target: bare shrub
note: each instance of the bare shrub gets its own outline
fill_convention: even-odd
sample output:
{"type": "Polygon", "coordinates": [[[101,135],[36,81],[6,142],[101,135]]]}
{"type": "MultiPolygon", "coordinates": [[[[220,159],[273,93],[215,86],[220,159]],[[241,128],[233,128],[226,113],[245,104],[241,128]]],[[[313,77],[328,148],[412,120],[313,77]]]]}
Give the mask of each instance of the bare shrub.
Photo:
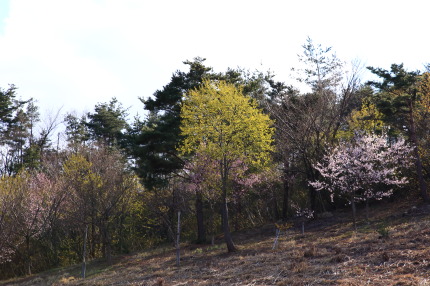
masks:
{"type": "Polygon", "coordinates": [[[304,255],[304,257],[308,258],[315,257],[317,255],[317,251],[315,246],[316,245],[312,244],[310,246],[309,245],[307,250],[305,250],[305,251],[303,255],[304,255]]]}

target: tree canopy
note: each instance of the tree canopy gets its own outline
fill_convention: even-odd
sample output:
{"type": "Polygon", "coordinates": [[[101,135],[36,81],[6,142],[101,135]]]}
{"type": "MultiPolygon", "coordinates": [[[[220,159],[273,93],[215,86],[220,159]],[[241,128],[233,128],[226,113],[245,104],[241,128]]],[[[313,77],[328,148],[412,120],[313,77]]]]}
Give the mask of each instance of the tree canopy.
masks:
{"type": "Polygon", "coordinates": [[[259,110],[255,102],[243,95],[241,89],[224,81],[219,82],[204,80],[202,86],[189,92],[186,96],[181,107],[181,134],[184,138],[179,148],[182,154],[189,155],[195,153],[201,153],[218,162],[220,172],[221,182],[223,229],[227,247],[230,252],[235,250],[229,231],[227,207],[228,183],[235,161],[240,160],[249,164],[254,167],[262,167],[270,161],[270,154],[274,149],[272,144],[274,131],[271,119],[259,110]]]}

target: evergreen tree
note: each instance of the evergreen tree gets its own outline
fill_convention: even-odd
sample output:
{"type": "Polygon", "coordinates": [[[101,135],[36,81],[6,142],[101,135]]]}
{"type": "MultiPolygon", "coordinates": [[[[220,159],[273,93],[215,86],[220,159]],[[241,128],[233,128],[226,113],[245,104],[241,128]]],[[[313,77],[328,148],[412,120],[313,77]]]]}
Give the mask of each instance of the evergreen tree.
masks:
{"type": "Polygon", "coordinates": [[[141,129],[139,134],[133,133],[130,139],[131,153],[136,159],[136,163],[137,171],[147,188],[152,188],[166,185],[170,176],[182,168],[184,161],[179,158],[176,148],[181,139],[179,127],[180,125],[180,107],[183,97],[186,92],[199,86],[204,78],[210,78],[214,77],[212,69],[204,65],[205,58],[195,58],[194,61],[186,61],[183,63],[189,66],[189,72],[178,71],[173,74],[170,82],[160,90],[157,90],[151,98],[146,99],[140,98],[149,114],[143,125],[137,124],[141,129]]]}
{"type": "Polygon", "coordinates": [[[66,126],[65,132],[66,134],[68,143],[70,148],[77,150],[78,147],[84,144],[90,139],[90,136],[87,124],[87,120],[85,115],[79,118],[75,115],[71,114],[67,114],[64,119],[66,126]]]}
{"type": "Polygon", "coordinates": [[[424,201],[428,202],[430,199],[428,195],[428,188],[427,183],[424,178],[421,156],[418,149],[417,124],[414,115],[420,98],[419,85],[421,78],[421,73],[418,71],[407,71],[402,64],[393,64],[390,71],[379,68],[367,67],[371,72],[380,77],[381,81],[371,81],[367,83],[379,90],[375,99],[378,108],[384,115],[384,120],[392,126],[396,128],[397,132],[405,132],[414,148],[415,166],[421,195],[424,201]]]}
{"type": "Polygon", "coordinates": [[[126,119],[127,115],[127,110],[123,108],[121,103],[119,103],[117,99],[113,98],[109,103],[98,103],[95,107],[94,113],[88,113],[88,121],[86,124],[89,130],[90,139],[91,138],[95,141],[101,140],[102,141],[109,146],[120,145],[124,137],[124,133],[128,126],[126,119]]]}
{"type": "Polygon", "coordinates": [[[17,89],[14,85],[10,85],[8,89],[4,90],[5,89],[0,88],[0,132],[4,134],[8,130],[9,124],[11,124],[15,117],[17,110],[27,102],[25,101],[15,100],[16,94],[16,89],[17,89]]]}

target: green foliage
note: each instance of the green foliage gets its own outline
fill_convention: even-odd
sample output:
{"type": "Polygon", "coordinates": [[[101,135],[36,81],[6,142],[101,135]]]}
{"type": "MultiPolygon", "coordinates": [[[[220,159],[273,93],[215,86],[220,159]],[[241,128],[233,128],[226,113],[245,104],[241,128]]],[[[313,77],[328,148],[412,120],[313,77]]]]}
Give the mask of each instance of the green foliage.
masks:
{"type": "Polygon", "coordinates": [[[6,175],[10,175],[15,174],[23,168],[36,168],[38,165],[37,160],[40,156],[41,148],[34,148],[34,145],[38,143],[36,139],[35,129],[35,125],[39,120],[39,115],[38,108],[32,99],[26,101],[16,100],[16,87],[12,85],[6,90],[0,89],[0,142],[3,147],[1,151],[2,162],[1,174],[6,175]]]}
{"type": "Polygon", "coordinates": [[[389,238],[389,228],[387,226],[383,225],[381,225],[377,230],[377,231],[381,238],[385,239],[389,238]]]}
{"type": "Polygon", "coordinates": [[[88,226],[89,230],[89,257],[96,257],[99,250],[105,259],[109,261],[113,251],[126,252],[132,250],[133,246],[129,239],[134,238],[135,232],[126,230],[130,224],[130,219],[140,210],[132,204],[132,199],[137,199],[136,194],[140,187],[137,178],[128,172],[124,159],[118,151],[107,146],[98,145],[91,148],[84,148],[77,154],[71,154],[68,160],[63,164],[64,184],[68,191],[68,203],[70,207],[65,210],[69,224],[74,225],[75,229],[81,232],[88,226]]]}
{"type": "Polygon", "coordinates": [[[162,89],[155,92],[153,96],[145,100],[141,99],[150,115],[143,123],[139,122],[133,128],[134,132],[128,137],[130,154],[136,159],[136,163],[138,167],[136,171],[143,180],[146,187],[153,188],[166,185],[171,174],[182,167],[183,161],[179,159],[176,148],[181,139],[179,126],[180,124],[180,105],[182,101],[183,94],[189,90],[198,87],[201,83],[203,78],[212,77],[211,68],[204,66],[204,58],[197,58],[192,61],[186,61],[183,63],[189,66],[189,72],[184,72],[178,71],[172,75],[171,81],[162,89]]]}
{"type": "Polygon", "coordinates": [[[75,150],[84,143],[88,141],[90,137],[89,131],[86,122],[86,116],[83,116],[80,118],[72,114],[67,114],[64,119],[66,126],[65,132],[67,137],[68,145],[75,150]]]}
{"type": "Polygon", "coordinates": [[[16,89],[17,89],[14,85],[10,85],[8,89],[5,90],[0,88],[0,132],[3,133],[8,129],[8,125],[11,124],[15,117],[15,113],[20,107],[26,103],[26,101],[19,101],[15,99],[16,95],[16,89]]]}
{"type": "Polygon", "coordinates": [[[269,117],[258,110],[256,103],[243,95],[241,89],[222,81],[218,82],[204,81],[203,85],[198,89],[193,90],[188,93],[182,105],[181,112],[182,123],[181,128],[181,135],[185,137],[179,149],[184,154],[191,154],[195,152],[206,154],[211,158],[220,161],[225,160],[229,167],[237,159],[243,160],[253,166],[262,166],[270,161],[270,154],[273,150],[273,136],[274,130],[271,126],[272,122],[269,117]]]}
{"type": "Polygon", "coordinates": [[[223,81],[214,81],[204,80],[203,84],[197,89],[191,90],[186,96],[181,107],[181,134],[184,138],[178,149],[184,155],[201,154],[216,162],[219,166],[221,203],[222,225],[227,246],[229,253],[236,250],[230,235],[227,202],[227,197],[229,193],[230,177],[234,169],[234,163],[241,161],[252,168],[264,168],[271,159],[271,153],[274,149],[272,144],[274,130],[271,126],[273,123],[269,117],[257,108],[257,103],[242,94],[242,89],[223,81]]]}
{"type": "Polygon", "coordinates": [[[419,187],[423,200],[427,202],[430,201],[430,198],[427,193],[428,186],[424,176],[422,160],[419,150],[418,127],[416,120],[417,109],[420,110],[420,98],[422,94],[420,91],[420,84],[422,77],[420,71],[407,71],[402,64],[393,64],[390,71],[378,68],[368,67],[370,71],[380,77],[380,82],[372,81],[368,83],[378,89],[376,96],[376,104],[379,110],[384,116],[384,121],[389,125],[394,127],[396,132],[401,133],[405,133],[414,148],[415,165],[419,187]]]}
{"type": "Polygon", "coordinates": [[[83,194],[81,195],[91,196],[91,193],[97,191],[95,189],[102,186],[102,181],[100,176],[92,171],[91,168],[93,164],[86,159],[83,155],[79,154],[72,154],[70,158],[64,163],[63,168],[65,174],[68,182],[70,183],[71,190],[83,194]]]}
{"type": "Polygon", "coordinates": [[[380,77],[382,81],[371,81],[367,83],[376,88],[378,92],[375,96],[374,102],[375,102],[378,109],[384,116],[383,120],[392,127],[397,128],[397,131],[401,132],[405,130],[404,126],[407,126],[407,135],[410,136],[410,132],[412,127],[410,121],[410,116],[414,109],[416,104],[419,99],[418,86],[420,72],[416,71],[408,72],[403,66],[403,64],[393,64],[390,71],[378,68],[368,67],[371,72],[380,77]]]}
{"type": "Polygon", "coordinates": [[[263,75],[259,73],[250,74],[240,70],[229,69],[224,73],[215,73],[211,68],[204,65],[205,58],[196,57],[193,61],[186,61],[183,63],[189,67],[189,72],[176,71],[172,76],[170,82],[161,89],[156,91],[153,96],[146,99],[140,98],[149,114],[144,122],[138,122],[130,129],[128,140],[128,145],[129,153],[135,158],[138,167],[136,170],[147,188],[152,188],[166,186],[172,175],[183,167],[184,162],[180,157],[176,148],[179,144],[182,138],[180,134],[180,108],[185,94],[189,91],[199,87],[205,79],[212,80],[223,80],[236,85],[245,85],[244,89],[255,98],[261,98],[261,93],[264,89],[263,82],[263,75]]]}
{"type": "Polygon", "coordinates": [[[341,70],[343,63],[337,58],[336,54],[331,51],[332,47],[323,48],[320,44],[316,45],[313,43],[312,39],[308,37],[305,44],[303,46],[303,54],[299,56],[299,60],[304,64],[304,68],[297,70],[303,75],[297,78],[298,82],[303,82],[309,85],[315,91],[320,92],[325,89],[330,89],[333,91],[340,83],[343,76],[341,70]]]}
{"type": "Polygon", "coordinates": [[[127,115],[127,110],[123,108],[121,103],[119,103],[117,99],[113,98],[109,103],[101,103],[96,105],[94,113],[89,113],[88,116],[89,121],[86,124],[90,132],[91,138],[96,141],[101,140],[106,144],[113,146],[119,144],[123,137],[123,133],[128,126],[126,119],[127,115]]]}
{"type": "Polygon", "coordinates": [[[347,130],[340,130],[338,134],[338,138],[352,139],[357,132],[369,134],[376,134],[380,135],[387,128],[383,120],[383,115],[378,109],[375,104],[371,102],[370,98],[364,98],[360,110],[353,110],[350,115],[348,122],[347,130]]]}

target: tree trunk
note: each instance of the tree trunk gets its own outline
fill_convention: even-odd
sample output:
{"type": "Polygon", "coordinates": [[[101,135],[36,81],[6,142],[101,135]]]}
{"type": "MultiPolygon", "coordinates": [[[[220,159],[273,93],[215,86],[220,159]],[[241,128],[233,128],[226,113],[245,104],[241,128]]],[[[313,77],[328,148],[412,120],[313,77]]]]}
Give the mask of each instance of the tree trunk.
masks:
{"type": "Polygon", "coordinates": [[[272,192],[273,200],[273,216],[275,221],[278,221],[281,217],[281,213],[280,215],[278,204],[278,200],[276,190],[277,189],[273,188],[273,194],[272,192]]]}
{"type": "Polygon", "coordinates": [[[240,201],[240,199],[235,205],[234,222],[234,230],[237,231],[239,230],[241,225],[240,224],[243,219],[241,218],[242,212],[242,205],[240,201]]]}
{"type": "Polygon", "coordinates": [[[91,219],[91,237],[89,247],[90,248],[89,255],[91,258],[95,258],[96,252],[96,221],[94,213],[93,212],[91,219]]]}
{"type": "Polygon", "coordinates": [[[26,237],[26,260],[26,271],[27,275],[31,275],[32,274],[31,269],[31,261],[30,244],[30,238],[28,234],[26,237]]]}
{"type": "Polygon", "coordinates": [[[204,223],[203,202],[202,192],[199,190],[197,191],[196,192],[196,197],[195,206],[196,210],[197,230],[197,242],[198,244],[202,244],[206,243],[206,232],[204,223]]]}
{"type": "Polygon", "coordinates": [[[416,166],[418,179],[421,193],[421,196],[425,202],[429,202],[429,197],[427,191],[427,183],[426,183],[424,178],[422,169],[422,165],[419,153],[417,147],[414,148],[414,153],[416,158],[415,163],[416,166]]]}
{"type": "Polygon", "coordinates": [[[215,238],[215,232],[216,234],[215,228],[214,217],[215,213],[213,204],[211,203],[209,203],[210,208],[209,225],[211,240],[211,245],[214,246],[215,238]]]}
{"type": "Polygon", "coordinates": [[[229,224],[228,219],[228,212],[227,201],[225,196],[223,196],[222,201],[221,207],[222,225],[225,240],[228,252],[234,252],[237,250],[234,244],[231,236],[229,224]]]}
{"type": "MultiPolygon", "coordinates": [[[[316,191],[313,187],[309,185],[308,190],[309,188],[309,197],[311,209],[313,211],[316,213],[317,213],[317,208],[316,204],[317,200],[317,195],[316,191]]],[[[312,181],[314,181],[313,179],[312,181]]]]}
{"type": "Polygon", "coordinates": [[[366,220],[368,224],[369,222],[369,198],[366,198],[366,206],[365,204],[366,212],[366,220]]]}
{"type": "Polygon", "coordinates": [[[228,170],[226,160],[225,158],[221,164],[221,170],[222,188],[221,205],[222,227],[227,248],[228,252],[233,252],[237,251],[237,250],[233,242],[230,231],[228,214],[227,197],[227,190],[228,174],[228,170]]]}
{"type": "Polygon", "coordinates": [[[123,228],[124,222],[124,216],[125,215],[121,214],[118,219],[119,220],[118,225],[118,234],[119,236],[118,241],[120,252],[123,253],[127,252],[128,248],[127,246],[126,248],[126,244],[124,240],[124,226],[123,228]]]}
{"type": "Polygon", "coordinates": [[[176,266],[179,267],[180,265],[180,241],[181,223],[181,218],[180,220],[181,215],[181,211],[178,211],[177,231],[176,240],[176,266]]]}
{"type": "MultiPolygon", "coordinates": [[[[313,213],[317,213],[317,191],[312,186],[308,184],[308,195],[310,203],[311,210],[315,212],[313,213]]],[[[312,170],[313,168],[309,161],[306,168],[307,169],[306,173],[306,177],[308,181],[316,181],[316,177],[312,170]]]]}
{"type": "Polygon", "coordinates": [[[288,178],[288,170],[286,166],[284,166],[283,183],[283,194],[282,213],[282,220],[285,222],[287,220],[288,214],[289,198],[289,194],[290,188],[288,178]]]}
{"type": "Polygon", "coordinates": [[[352,209],[353,219],[353,226],[355,231],[357,230],[356,223],[356,207],[355,202],[354,195],[352,195],[351,202],[352,209]]]}
{"type": "Polygon", "coordinates": [[[103,245],[103,255],[108,264],[111,264],[112,260],[112,256],[111,241],[109,232],[107,224],[102,227],[103,245]]]}
{"type": "Polygon", "coordinates": [[[83,251],[82,259],[83,259],[82,265],[81,276],[82,278],[86,278],[86,257],[87,243],[88,225],[86,225],[84,236],[83,251]]]}

